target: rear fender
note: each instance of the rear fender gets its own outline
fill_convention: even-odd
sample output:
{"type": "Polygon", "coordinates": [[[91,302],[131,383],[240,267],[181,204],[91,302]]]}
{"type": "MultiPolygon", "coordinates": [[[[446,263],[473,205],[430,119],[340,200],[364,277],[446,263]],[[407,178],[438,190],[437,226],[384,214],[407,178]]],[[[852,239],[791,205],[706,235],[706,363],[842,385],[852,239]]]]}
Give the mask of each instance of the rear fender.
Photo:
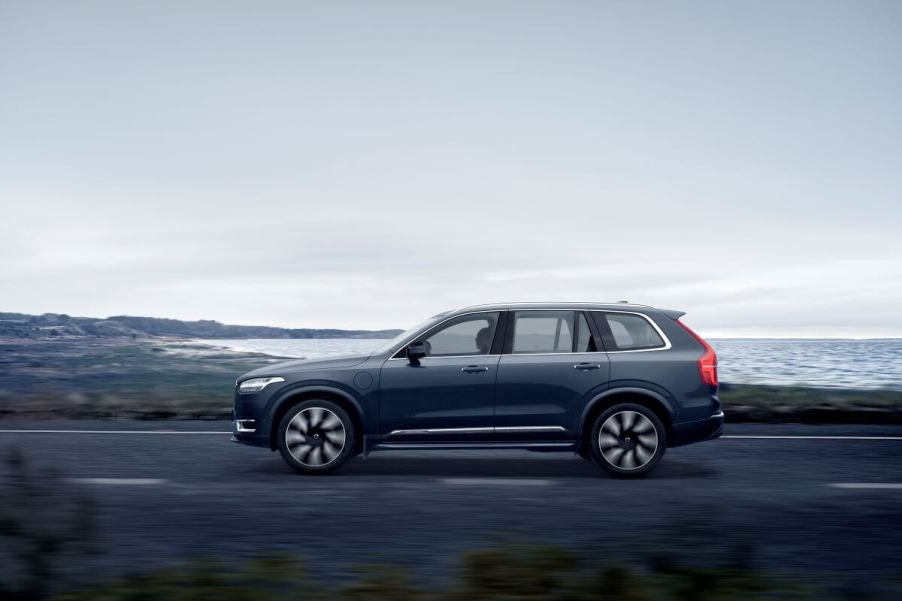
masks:
{"type": "Polygon", "coordinates": [[[670,425],[676,420],[677,412],[675,408],[675,402],[663,391],[656,390],[644,385],[627,385],[614,387],[603,392],[594,397],[585,407],[580,418],[579,436],[581,440],[587,428],[591,428],[592,424],[587,424],[587,419],[598,405],[607,403],[613,396],[630,394],[643,396],[663,409],[669,417],[670,425]]]}

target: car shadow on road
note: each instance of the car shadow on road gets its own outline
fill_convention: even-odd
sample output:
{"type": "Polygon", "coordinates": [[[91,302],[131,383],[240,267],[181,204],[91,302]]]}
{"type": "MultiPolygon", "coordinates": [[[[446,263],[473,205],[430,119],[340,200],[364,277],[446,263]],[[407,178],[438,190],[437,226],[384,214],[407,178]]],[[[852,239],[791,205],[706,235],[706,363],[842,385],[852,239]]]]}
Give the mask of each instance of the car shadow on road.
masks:
{"type": "MultiPolygon", "coordinates": [[[[554,457],[538,454],[534,457],[510,458],[427,456],[402,456],[385,454],[368,457],[365,461],[358,457],[325,477],[434,477],[441,478],[460,477],[530,479],[568,478],[607,479],[613,478],[591,462],[577,457],[554,457]]],[[[670,461],[666,459],[645,478],[655,480],[678,479],[704,479],[717,477],[718,471],[711,466],[685,461],[670,461]]],[[[272,456],[256,473],[293,474],[293,470],[278,458],[272,456]]]]}
{"type": "Polygon", "coordinates": [[[522,458],[463,457],[394,457],[383,456],[369,458],[365,461],[358,460],[345,465],[337,474],[346,475],[389,476],[473,477],[514,478],[551,478],[556,477],[583,478],[597,478],[600,474],[598,468],[587,461],[575,457],[571,458],[526,457],[522,458]]]}
{"type": "Polygon", "coordinates": [[[719,475],[719,471],[712,466],[698,463],[683,461],[672,461],[665,458],[646,478],[657,480],[670,479],[710,479],[715,478],[719,475]]]}

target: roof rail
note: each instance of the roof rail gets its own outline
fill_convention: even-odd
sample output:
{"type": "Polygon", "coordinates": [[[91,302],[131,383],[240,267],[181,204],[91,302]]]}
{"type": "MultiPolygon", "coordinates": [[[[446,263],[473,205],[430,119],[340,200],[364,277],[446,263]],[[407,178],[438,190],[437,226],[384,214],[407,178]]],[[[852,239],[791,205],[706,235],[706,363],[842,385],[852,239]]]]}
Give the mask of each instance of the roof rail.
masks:
{"type": "Polygon", "coordinates": [[[538,305],[542,304],[557,305],[603,305],[626,304],[631,306],[653,308],[651,305],[640,304],[627,301],[606,302],[602,301],[521,301],[519,302],[513,301],[508,302],[484,303],[460,307],[457,311],[488,306],[509,305],[538,305]]]}

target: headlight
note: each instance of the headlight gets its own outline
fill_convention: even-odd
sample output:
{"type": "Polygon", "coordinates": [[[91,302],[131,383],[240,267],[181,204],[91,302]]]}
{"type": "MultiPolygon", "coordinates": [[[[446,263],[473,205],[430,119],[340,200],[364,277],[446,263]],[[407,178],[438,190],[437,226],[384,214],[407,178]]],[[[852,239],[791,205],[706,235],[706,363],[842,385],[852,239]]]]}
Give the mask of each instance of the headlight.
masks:
{"type": "Polygon", "coordinates": [[[260,391],[270,384],[285,381],[284,377],[267,377],[265,378],[254,378],[246,380],[240,383],[238,388],[240,393],[255,393],[260,391]]]}

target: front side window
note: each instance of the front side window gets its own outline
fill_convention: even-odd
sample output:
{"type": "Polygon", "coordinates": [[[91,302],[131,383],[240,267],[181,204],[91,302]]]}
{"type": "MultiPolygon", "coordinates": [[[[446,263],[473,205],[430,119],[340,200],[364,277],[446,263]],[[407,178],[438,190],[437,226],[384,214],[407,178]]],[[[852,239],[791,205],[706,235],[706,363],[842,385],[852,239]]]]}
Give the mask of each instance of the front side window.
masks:
{"type": "Polygon", "coordinates": [[[647,319],[639,315],[622,313],[604,313],[603,317],[610,331],[616,350],[646,350],[665,347],[665,343],[656,330],[647,319]]]}
{"type": "Polygon", "coordinates": [[[573,325],[574,315],[572,311],[522,311],[514,313],[514,323],[512,353],[567,353],[572,351],[573,337],[573,325]]]}
{"type": "Polygon", "coordinates": [[[439,321],[446,315],[444,314],[438,314],[399,334],[381,345],[372,351],[372,354],[379,354],[387,351],[403,340],[439,321]]]}
{"type": "Polygon", "coordinates": [[[464,355],[486,355],[490,353],[493,340],[499,317],[499,313],[494,312],[465,315],[451,320],[437,330],[430,333],[424,340],[426,346],[427,356],[434,357],[464,355]]]}

